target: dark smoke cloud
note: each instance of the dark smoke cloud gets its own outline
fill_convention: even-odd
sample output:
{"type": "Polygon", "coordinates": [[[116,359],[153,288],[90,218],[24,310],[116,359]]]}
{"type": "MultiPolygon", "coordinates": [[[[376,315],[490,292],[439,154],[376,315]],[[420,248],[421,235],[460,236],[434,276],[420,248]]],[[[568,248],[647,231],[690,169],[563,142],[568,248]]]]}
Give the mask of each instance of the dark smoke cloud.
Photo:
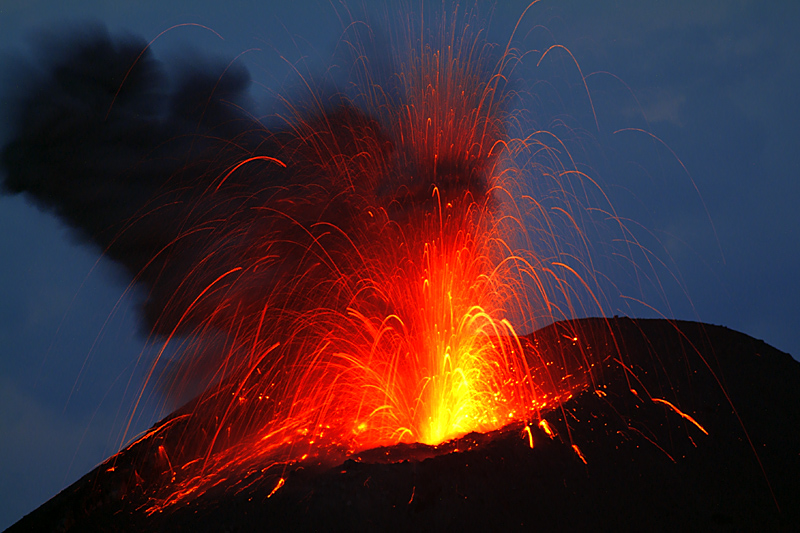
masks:
{"type": "MultiPolygon", "coordinates": [[[[434,210],[433,187],[437,185],[442,205],[487,201],[492,142],[475,141],[471,135],[499,136],[497,116],[475,117],[475,105],[467,98],[455,112],[446,95],[427,103],[420,98],[429,82],[421,79],[414,95],[387,84],[369,108],[381,116],[371,117],[336,90],[308,92],[309,97],[283,101],[268,122],[250,114],[249,73],[237,64],[186,55],[176,65],[156,61],[145,41],[135,38],[113,38],[96,26],[68,36],[45,36],[38,41],[38,64],[17,69],[13,132],[2,152],[3,190],[28,196],[43,209],[57,214],[79,237],[122,266],[134,283],[144,288],[143,323],[148,334],[169,338],[175,334],[191,339],[192,346],[173,364],[173,379],[185,382],[190,374],[205,384],[235,370],[237,357],[244,365],[254,347],[241,339],[290,346],[317,310],[346,314],[355,299],[379,313],[392,313],[370,274],[374,257],[400,268],[426,239],[410,244],[407,233],[434,210]]],[[[473,90],[479,99],[480,88],[472,86],[483,64],[470,56],[474,69],[452,93],[473,90]]],[[[447,214],[454,221],[472,211],[465,209],[447,214]]]]}
{"type": "Polygon", "coordinates": [[[130,274],[151,287],[150,307],[159,304],[157,279],[165,274],[165,254],[179,236],[189,196],[190,168],[202,173],[212,166],[193,155],[213,142],[214,129],[243,130],[248,124],[221,102],[236,102],[248,85],[247,73],[241,70],[229,71],[224,78],[201,75],[191,68],[170,79],[141,40],[133,38],[114,40],[102,29],[93,28],[69,39],[46,36],[38,43],[40,69],[17,75],[21,88],[16,98],[19,102],[13,138],[3,149],[4,189],[11,193],[25,193],[44,209],[54,211],[86,241],[97,244],[106,255],[122,264],[130,274]],[[208,90],[220,81],[212,99],[208,90]]]}
{"type": "Polygon", "coordinates": [[[346,159],[370,147],[372,155],[386,152],[377,124],[343,103],[335,105],[320,116],[299,121],[299,126],[269,129],[247,113],[249,73],[237,65],[198,59],[167,68],[154,58],[145,41],[134,38],[113,39],[104,29],[93,28],[69,37],[43,37],[38,44],[39,66],[17,74],[17,112],[12,139],[2,150],[3,188],[10,193],[24,193],[45,210],[53,211],[85,241],[95,244],[109,257],[123,266],[134,280],[148,288],[145,310],[147,328],[158,334],[169,335],[176,327],[180,333],[210,322],[223,327],[243,310],[227,312],[219,303],[235,277],[241,305],[259,305],[250,294],[271,292],[279,271],[297,269],[300,256],[308,254],[307,228],[320,220],[346,225],[351,200],[330,170],[330,153],[346,159]],[[199,293],[228,270],[238,267],[244,272],[213,286],[217,296],[207,295],[203,304],[192,304],[199,293]],[[282,163],[256,159],[227,176],[235,164],[257,156],[274,157],[282,163]],[[255,262],[263,262],[260,274],[252,275],[255,262]],[[263,242],[261,250],[244,243],[263,242]]]}

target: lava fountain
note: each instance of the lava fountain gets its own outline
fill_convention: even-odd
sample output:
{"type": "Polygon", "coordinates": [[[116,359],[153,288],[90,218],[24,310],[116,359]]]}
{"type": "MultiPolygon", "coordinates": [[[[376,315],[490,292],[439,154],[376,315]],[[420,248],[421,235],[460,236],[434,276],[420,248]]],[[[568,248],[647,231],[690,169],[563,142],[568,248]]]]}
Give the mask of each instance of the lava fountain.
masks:
{"type": "Polygon", "coordinates": [[[153,336],[166,340],[147,377],[177,399],[199,388],[198,398],[136,441],[151,440],[160,477],[150,488],[149,513],[195,497],[228,479],[247,480],[250,474],[275,475],[277,491],[289,466],[327,463],[366,449],[400,443],[438,444],[473,431],[488,432],[514,422],[530,423],[594,381],[593,360],[565,361],[520,339],[516,330],[574,316],[580,310],[604,314],[604,298],[585,228],[589,206],[622,227],[611,206],[588,205],[594,183],[573,163],[564,143],[545,130],[516,134],[524,120],[512,107],[520,95],[509,88],[523,55],[510,45],[498,47],[486,42],[476,14],[454,11],[427,25],[414,23],[392,35],[392,74],[383,76],[360,23],[348,24],[342,42],[348,75],[340,90],[325,92],[305,76],[306,98],[285,99],[270,121],[254,118],[243,110],[248,74],[233,62],[213,77],[188,71],[171,84],[145,43],[113,40],[103,33],[79,40],[68,55],[49,58],[53,74],[25,97],[22,115],[46,118],[24,126],[3,153],[7,190],[28,193],[87,235],[146,288],[145,317],[153,336]],[[76,135],[60,137],[68,115],[76,135]],[[164,434],[181,434],[167,446],[164,434]],[[79,104],[92,98],[89,113],[79,104]],[[176,345],[178,358],[166,355],[176,345]]]}

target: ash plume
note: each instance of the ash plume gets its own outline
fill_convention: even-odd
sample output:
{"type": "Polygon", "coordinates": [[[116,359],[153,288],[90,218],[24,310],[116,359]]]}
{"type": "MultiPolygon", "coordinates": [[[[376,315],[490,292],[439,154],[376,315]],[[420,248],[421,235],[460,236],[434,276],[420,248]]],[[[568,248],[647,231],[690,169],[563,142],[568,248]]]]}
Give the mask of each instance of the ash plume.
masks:
{"type": "MultiPolygon", "coordinates": [[[[253,206],[276,205],[283,199],[277,188],[323,180],[304,168],[304,176],[298,179],[299,169],[288,170],[274,161],[257,161],[223,179],[224,173],[241,160],[261,154],[279,155],[288,132],[269,132],[241,109],[250,83],[249,73],[240,66],[210,63],[178,66],[169,70],[154,58],[144,39],[113,39],[108,33],[97,28],[62,42],[54,38],[41,39],[40,68],[23,73],[16,99],[19,103],[12,140],[3,147],[3,188],[10,193],[24,193],[43,209],[54,212],[84,240],[97,245],[104,254],[124,266],[132,277],[148,287],[147,324],[159,333],[169,333],[176,323],[165,318],[160,310],[176,305],[170,302],[189,270],[203,260],[209,241],[232,241],[245,235],[230,235],[231,218],[253,206]]],[[[335,114],[342,122],[341,130],[357,111],[344,109],[335,114]]],[[[214,279],[221,273],[212,267],[203,277],[214,279]]]]}
{"type": "MultiPolygon", "coordinates": [[[[449,153],[438,145],[402,146],[397,134],[350,103],[344,95],[330,96],[322,103],[284,102],[290,119],[269,125],[248,113],[250,76],[242,66],[196,58],[178,65],[164,65],[154,57],[146,41],[134,37],[118,38],[95,26],[69,36],[49,36],[39,39],[37,67],[26,66],[15,74],[18,89],[10,96],[17,109],[11,137],[2,150],[2,189],[11,194],[23,193],[44,210],[56,213],[83,241],[97,246],[103,254],[123,266],[130,278],[145,289],[144,324],[148,333],[167,338],[176,334],[203,340],[192,356],[179,363],[193,367],[176,372],[219,376],[219,363],[201,363],[209,346],[226,344],[239,331],[258,332],[267,323],[274,341],[286,343],[288,333],[276,333],[275,323],[290,330],[305,310],[322,306],[344,312],[358,287],[347,287],[348,272],[365,266],[353,260],[358,251],[385,236],[387,224],[404,224],[412,210],[428,210],[435,185],[446,203],[467,195],[483,203],[488,195],[486,167],[493,159],[484,153],[449,153]]],[[[460,123],[456,120],[437,135],[446,143],[460,123]]]]}

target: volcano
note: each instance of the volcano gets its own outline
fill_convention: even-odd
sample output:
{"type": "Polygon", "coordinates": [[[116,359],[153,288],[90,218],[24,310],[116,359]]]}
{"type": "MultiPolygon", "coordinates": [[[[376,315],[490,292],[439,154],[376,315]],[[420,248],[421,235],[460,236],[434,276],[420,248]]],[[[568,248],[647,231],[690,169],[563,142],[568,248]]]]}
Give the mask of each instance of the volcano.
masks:
{"type": "Polygon", "coordinates": [[[790,356],[724,328],[685,322],[573,317],[613,314],[616,299],[649,303],[645,280],[659,280],[651,254],[556,133],[538,129],[512,82],[526,53],[486,42],[474,15],[444,14],[428,27],[422,18],[390,39],[396,57],[365,62],[362,50],[374,49],[370,31],[341,38],[355,44],[334,64],[352,65],[346,80],[301,78],[307,93],[289,95],[262,119],[250,109],[250,73],[233,63],[163,64],[152,55],[149,42],[92,29],[42,42],[42,65],[20,73],[14,134],[2,150],[3,192],[22,195],[60,218],[78,237],[116,263],[142,296],[142,327],[157,349],[131,411],[153,389],[180,408],[14,527],[10,531],[455,530],[545,529],[580,530],[790,529],[798,520],[800,369],[790,356]]]}
{"type": "Polygon", "coordinates": [[[590,353],[603,365],[593,385],[530,423],[517,422],[490,433],[472,433],[436,446],[405,444],[368,450],[332,462],[314,461],[292,465],[279,476],[256,465],[240,475],[230,477],[185,504],[153,510],[150,489],[155,484],[169,484],[176,476],[170,459],[186,453],[181,428],[191,403],[15,524],[7,531],[214,531],[503,530],[610,531],[628,530],[667,531],[791,531],[800,521],[800,362],[763,342],[723,327],[685,321],[616,319],[559,321],[524,338],[543,352],[590,353]]]}

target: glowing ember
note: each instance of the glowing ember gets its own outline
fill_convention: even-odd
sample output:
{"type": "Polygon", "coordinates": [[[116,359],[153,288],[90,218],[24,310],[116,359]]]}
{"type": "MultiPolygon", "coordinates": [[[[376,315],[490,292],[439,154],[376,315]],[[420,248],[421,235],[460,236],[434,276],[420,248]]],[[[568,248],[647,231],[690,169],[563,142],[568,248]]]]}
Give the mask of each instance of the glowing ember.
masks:
{"type": "MultiPolygon", "coordinates": [[[[371,448],[406,443],[436,445],[472,432],[489,432],[513,423],[524,425],[531,448],[533,422],[553,439],[555,433],[541,416],[585,389],[598,390],[594,366],[575,331],[564,331],[558,342],[580,351],[540,353],[535,340],[521,339],[517,333],[584,313],[607,314],[602,279],[587,231],[596,216],[610,220],[615,241],[631,248],[629,234],[595,181],[577,168],[564,141],[551,132],[528,128],[527,112],[512,110],[521,93],[508,87],[525,57],[510,44],[501,49],[486,42],[475,14],[444,13],[429,26],[411,24],[389,37],[395,55],[388,78],[373,63],[374,42],[358,33],[364,24],[348,25],[342,40],[348,76],[335,96],[325,97],[309,77],[301,80],[308,97],[285,102],[266,125],[235,108],[248,79],[231,64],[207,88],[190,76],[171,99],[176,127],[153,128],[163,117],[149,107],[161,88],[147,85],[159,75],[146,50],[110,41],[80,46],[75,58],[96,68],[98,49],[109,66],[108,105],[84,127],[104,142],[144,115],[148,120],[130,127],[135,162],[119,173],[123,192],[111,209],[100,200],[88,216],[84,198],[64,209],[60,183],[41,183],[15,160],[13,143],[5,152],[12,190],[32,189],[41,201],[84,230],[148,290],[144,313],[154,336],[165,339],[134,408],[156,382],[174,399],[201,394],[177,415],[135,441],[153,443],[153,461],[163,475],[148,489],[150,514],[197,497],[219,486],[245,487],[259,476],[276,480],[271,496],[284,485],[287,470],[299,463],[312,468],[371,448]],[[150,176],[150,165],[161,167],[164,159],[174,165],[165,175],[150,176]],[[152,145],[142,141],[139,131],[152,131],[152,145]],[[166,445],[166,434],[182,436],[166,445]]],[[[81,68],[56,68],[55,84],[82,88],[81,68]]],[[[35,135],[15,142],[35,153],[43,145],[35,135]]],[[[48,98],[46,91],[29,102],[32,115],[48,98]]],[[[84,149],[82,145],[53,151],[70,153],[84,149]]],[[[538,61],[562,48],[549,47],[538,61]]]]}
{"type": "MultiPolygon", "coordinates": [[[[333,109],[307,111],[290,107],[288,133],[263,132],[273,150],[231,163],[217,176],[208,174],[208,192],[198,202],[212,204],[244,180],[259,180],[259,173],[238,175],[257,164],[261,173],[285,169],[295,177],[279,186],[258,191],[269,203],[244,207],[211,229],[225,238],[212,240],[169,301],[162,323],[172,325],[168,335],[191,333],[196,353],[183,356],[174,383],[196,378],[216,383],[197,402],[185,439],[204,438],[196,459],[189,457],[166,499],[157,499],[150,512],[198,495],[232,476],[245,480],[256,471],[280,475],[273,493],[282,486],[286,467],[299,461],[324,463],[360,450],[403,442],[435,445],[473,431],[488,432],[518,420],[539,419],[540,410],[554,408],[591,382],[590,373],[559,375],[533,346],[521,344],[512,322],[532,324],[565,316],[574,305],[570,283],[591,287],[570,264],[576,251],[561,252],[554,221],[542,202],[527,194],[529,180],[550,179],[537,154],[552,162],[553,153],[536,138],[514,139],[507,130],[513,120],[504,86],[517,58],[510,48],[493,60],[494,50],[469,28],[470,17],[441,18],[441,34],[415,28],[396,39],[396,87],[375,87],[369,66],[355,70],[353,87],[333,109]],[[540,250],[531,250],[530,217],[549,232],[540,250]],[[208,369],[208,345],[222,331],[223,357],[208,369]]],[[[568,193],[562,188],[554,192],[557,216],[568,215],[577,234],[568,193]]],[[[365,45],[349,40],[358,51],[365,45]]]]}
{"type": "MultiPolygon", "coordinates": [[[[770,489],[766,466],[723,385],[723,359],[705,348],[705,332],[674,323],[655,327],[646,320],[578,318],[633,310],[630,303],[657,312],[652,298],[666,297],[657,272],[669,268],[630,231],[595,178],[586,133],[569,127],[572,99],[603,136],[583,72],[567,49],[546,36],[544,46],[527,46],[540,26],[513,33],[505,47],[487,44],[478,16],[445,7],[442,15],[425,12],[388,36],[340,9],[344,30],[330,68],[319,78],[302,73],[302,62],[288,61],[298,78],[266,118],[249,115],[248,73],[234,61],[219,68],[163,68],[151,57],[150,43],[113,39],[101,32],[82,33],[23,77],[16,136],[2,151],[3,188],[25,193],[57,214],[129,273],[142,295],[145,321],[156,353],[130,417],[157,391],[170,409],[192,399],[58,498],[69,511],[61,520],[46,506],[40,519],[68,525],[76,508],[93,524],[96,512],[111,520],[124,515],[140,526],[199,521],[216,507],[239,511],[247,500],[262,508],[246,522],[255,523],[279,510],[293,525],[299,510],[283,504],[317,498],[315,518],[335,501],[368,524],[365,502],[381,501],[377,516],[405,516],[429,526],[430,515],[459,514],[462,523],[486,513],[492,530],[505,524],[493,511],[517,506],[506,522],[513,528],[551,504],[573,505],[576,495],[599,495],[609,474],[622,473],[614,498],[638,509],[641,483],[683,462],[689,509],[699,509],[697,483],[707,471],[723,473],[719,456],[694,472],[711,450],[746,440],[770,489]],[[555,77],[581,94],[565,93],[537,69],[560,63],[555,77]],[[350,493],[339,499],[340,481],[370,493],[350,508],[350,493]],[[473,489],[449,491],[449,503],[440,507],[442,488],[458,477],[473,489]],[[726,401],[737,424],[715,419],[726,401]],[[379,476],[394,496],[366,485],[379,476]],[[716,400],[685,393],[696,385],[716,400]],[[457,514],[477,501],[484,507],[457,514]],[[520,487],[524,497],[505,499],[520,487]]],[[[584,530],[590,515],[579,513],[584,530]]]]}

